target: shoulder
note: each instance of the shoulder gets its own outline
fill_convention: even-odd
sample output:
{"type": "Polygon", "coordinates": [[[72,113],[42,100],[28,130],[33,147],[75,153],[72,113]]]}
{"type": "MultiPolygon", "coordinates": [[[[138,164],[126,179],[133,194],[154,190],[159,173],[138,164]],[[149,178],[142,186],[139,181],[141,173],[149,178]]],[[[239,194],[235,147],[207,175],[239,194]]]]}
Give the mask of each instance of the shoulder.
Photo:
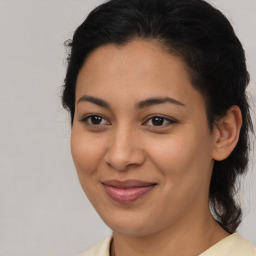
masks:
{"type": "Polygon", "coordinates": [[[256,256],[256,250],[252,243],[251,243],[247,240],[238,234],[236,233],[235,233],[225,238],[216,244],[200,255],[201,256],[225,256],[229,255],[236,256],[256,256]]]}
{"type": "Polygon", "coordinates": [[[99,242],[92,247],[88,250],[85,252],[78,255],[79,256],[109,256],[109,252],[110,244],[112,239],[112,235],[110,235],[103,240],[99,242]]]}

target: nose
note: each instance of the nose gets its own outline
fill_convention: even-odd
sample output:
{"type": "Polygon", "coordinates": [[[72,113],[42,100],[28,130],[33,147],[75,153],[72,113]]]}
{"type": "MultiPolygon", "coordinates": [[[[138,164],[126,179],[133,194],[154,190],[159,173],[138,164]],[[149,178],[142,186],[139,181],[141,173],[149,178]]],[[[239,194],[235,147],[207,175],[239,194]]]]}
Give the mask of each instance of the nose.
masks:
{"type": "Polygon", "coordinates": [[[121,127],[114,132],[113,132],[111,137],[109,143],[105,156],[105,162],[110,166],[116,170],[120,171],[124,171],[128,169],[133,166],[139,166],[143,164],[146,158],[140,138],[140,135],[136,133],[133,129],[121,128],[121,127]]]}

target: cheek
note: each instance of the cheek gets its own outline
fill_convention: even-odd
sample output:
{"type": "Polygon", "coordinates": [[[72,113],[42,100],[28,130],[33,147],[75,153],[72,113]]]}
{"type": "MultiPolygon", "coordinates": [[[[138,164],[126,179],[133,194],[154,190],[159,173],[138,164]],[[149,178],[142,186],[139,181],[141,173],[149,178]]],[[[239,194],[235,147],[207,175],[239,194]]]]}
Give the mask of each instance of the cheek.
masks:
{"type": "Polygon", "coordinates": [[[181,136],[169,136],[165,138],[160,139],[162,140],[157,139],[153,140],[154,141],[149,142],[147,151],[149,156],[151,160],[158,168],[158,169],[163,171],[165,175],[169,173],[173,173],[177,171],[179,170],[177,169],[182,169],[182,166],[189,160],[191,152],[188,148],[189,146],[181,136]],[[154,147],[151,146],[154,145],[154,147]]]}
{"type": "Polygon", "coordinates": [[[188,210],[193,208],[196,200],[205,205],[207,204],[209,185],[211,174],[211,157],[209,147],[209,140],[207,141],[207,136],[199,136],[206,141],[198,144],[198,135],[193,137],[184,135],[182,136],[173,136],[158,143],[154,142],[154,151],[151,147],[150,156],[151,160],[157,168],[157,169],[161,174],[162,179],[161,186],[163,194],[162,199],[159,203],[156,208],[165,207],[161,210],[168,216],[177,216],[188,211],[188,210]]]}
{"type": "Polygon", "coordinates": [[[104,142],[102,139],[98,138],[98,139],[83,132],[80,132],[73,128],[71,135],[71,149],[73,160],[80,180],[83,176],[88,176],[93,175],[101,161],[103,157],[104,153],[104,142]]]}
{"type": "Polygon", "coordinates": [[[99,191],[99,174],[98,170],[104,156],[104,140],[98,136],[98,138],[93,137],[89,134],[82,131],[80,132],[73,128],[71,135],[71,150],[73,159],[79,180],[82,188],[90,202],[96,206],[95,199],[100,198],[99,191]]]}
{"type": "Polygon", "coordinates": [[[205,178],[204,173],[208,175],[208,171],[211,166],[211,146],[208,134],[201,134],[194,132],[192,137],[189,134],[189,132],[170,136],[160,141],[155,140],[154,142],[149,143],[149,155],[152,161],[162,173],[165,178],[169,178],[175,187],[178,184],[187,180],[197,180],[201,178],[205,178]]]}

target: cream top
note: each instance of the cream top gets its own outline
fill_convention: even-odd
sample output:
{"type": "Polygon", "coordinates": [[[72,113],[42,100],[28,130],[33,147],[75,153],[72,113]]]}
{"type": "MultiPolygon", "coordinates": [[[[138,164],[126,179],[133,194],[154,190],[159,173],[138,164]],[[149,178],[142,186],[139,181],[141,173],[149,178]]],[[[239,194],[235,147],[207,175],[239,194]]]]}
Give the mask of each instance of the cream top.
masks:
{"type": "MultiPolygon", "coordinates": [[[[234,233],[220,241],[208,249],[203,253],[198,256],[256,256],[256,250],[254,246],[248,241],[238,234],[234,233]]],[[[78,255],[79,256],[109,256],[109,252],[110,244],[113,236],[109,236],[102,241],[97,243],[97,244],[87,251],[83,253],[78,255]]]]}

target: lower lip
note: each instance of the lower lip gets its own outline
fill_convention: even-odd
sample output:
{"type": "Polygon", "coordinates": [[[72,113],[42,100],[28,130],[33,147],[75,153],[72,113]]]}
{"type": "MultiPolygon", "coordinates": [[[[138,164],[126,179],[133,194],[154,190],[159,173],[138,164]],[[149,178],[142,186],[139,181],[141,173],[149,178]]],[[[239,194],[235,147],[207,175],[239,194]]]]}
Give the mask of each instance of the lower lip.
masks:
{"type": "Polygon", "coordinates": [[[137,200],[146,194],[152,189],[153,189],[155,185],[143,187],[124,188],[118,188],[106,185],[104,185],[105,190],[109,197],[116,202],[124,204],[133,202],[137,200]]]}

